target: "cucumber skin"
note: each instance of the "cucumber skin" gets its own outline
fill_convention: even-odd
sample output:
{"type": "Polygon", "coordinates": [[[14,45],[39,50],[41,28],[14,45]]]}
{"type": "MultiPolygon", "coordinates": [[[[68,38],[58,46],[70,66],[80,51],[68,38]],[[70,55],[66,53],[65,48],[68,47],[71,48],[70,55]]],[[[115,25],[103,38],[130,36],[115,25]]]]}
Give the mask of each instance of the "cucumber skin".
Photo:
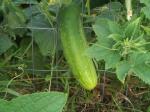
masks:
{"type": "Polygon", "coordinates": [[[83,29],[82,23],[80,17],[80,5],[76,3],[72,3],[67,6],[61,8],[59,14],[59,20],[58,18],[59,24],[59,28],[61,41],[63,49],[64,55],[75,77],[78,80],[82,87],[88,90],[90,90],[94,89],[97,84],[97,76],[96,72],[95,67],[92,60],[84,54],[85,51],[88,47],[88,45],[86,41],[85,36],[83,29]]]}

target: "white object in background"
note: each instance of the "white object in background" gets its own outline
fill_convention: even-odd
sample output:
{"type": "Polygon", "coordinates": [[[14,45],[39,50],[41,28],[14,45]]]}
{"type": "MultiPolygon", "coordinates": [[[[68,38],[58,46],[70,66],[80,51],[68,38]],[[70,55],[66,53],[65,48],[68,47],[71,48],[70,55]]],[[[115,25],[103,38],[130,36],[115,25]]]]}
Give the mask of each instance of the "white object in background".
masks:
{"type": "Polygon", "coordinates": [[[132,9],[132,0],[125,0],[126,7],[127,11],[127,20],[130,21],[132,17],[133,14],[132,9]]]}

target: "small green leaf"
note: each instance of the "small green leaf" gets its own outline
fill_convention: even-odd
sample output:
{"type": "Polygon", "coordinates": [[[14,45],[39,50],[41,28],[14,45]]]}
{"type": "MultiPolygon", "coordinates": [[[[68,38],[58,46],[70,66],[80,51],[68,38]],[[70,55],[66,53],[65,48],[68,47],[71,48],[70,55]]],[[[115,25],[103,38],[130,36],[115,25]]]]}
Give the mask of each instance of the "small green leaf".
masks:
{"type": "Polygon", "coordinates": [[[138,18],[128,23],[124,30],[125,38],[132,38],[136,37],[139,32],[138,29],[139,31],[140,23],[139,25],[140,21],[140,18],[138,18]]]}
{"type": "Polygon", "coordinates": [[[146,6],[141,9],[144,14],[145,14],[146,18],[150,19],[150,10],[149,12],[150,8],[150,0],[140,0],[140,2],[146,4],[144,5],[146,6]]]}
{"type": "Polygon", "coordinates": [[[141,3],[143,3],[148,6],[150,5],[150,0],[140,0],[141,3]]]}
{"type": "Polygon", "coordinates": [[[123,83],[124,83],[126,76],[127,76],[130,69],[130,64],[126,61],[121,61],[116,67],[116,74],[119,80],[123,83]]]}
{"type": "Polygon", "coordinates": [[[142,8],[142,12],[145,14],[146,18],[150,19],[150,6],[148,7],[144,7],[142,8]]]}
{"type": "Polygon", "coordinates": [[[142,27],[146,33],[146,34],[150,36],[150,27],[144,26],[142,26],[142,27]]]}
{"type": "Polygon", "coordinates": [[[107,37],[112,39],[116,42],[118,42],[123,40],[122,35],[118,34],[111,34],[107,37]]]}

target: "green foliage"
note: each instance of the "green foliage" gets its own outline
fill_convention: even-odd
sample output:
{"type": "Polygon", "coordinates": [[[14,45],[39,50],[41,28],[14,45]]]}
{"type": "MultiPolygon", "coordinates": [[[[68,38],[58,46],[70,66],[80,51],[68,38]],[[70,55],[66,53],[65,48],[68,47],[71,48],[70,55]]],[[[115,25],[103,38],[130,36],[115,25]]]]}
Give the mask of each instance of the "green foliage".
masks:
{"type": "Polygon", "coordinates": [[[56,31],[53,27],[52,29],[52,22],[54,19],[54,18],[49,11],[51,11],[54,13],[56,13],[52,11],[56,11],[57,13],[57,6],[50,9],[50,7],[44,1],[38,4],[39,3],[35,0],[30,1],[28,0],[24,0],[20,1],[16,0],[11,1],[9,0],[2,0],[0,6],[1,6],[1,10],[3,13],[3,22],[2,20],[0,30],[1,35],[0,36],[2,37],[4,37],[0,39],[1,43],[0,54],[5,53],[6,50],[12,46],[12,42],[10,40],[11,37],[13,37],[14,43],[18,38],[26,36],[27,30],[28,29],[22,29],[27,27],[32,32],[28,32],[28,34],[31,38],[33,35],[34,40],[37,44],[39,48],[42,55],[45,56],[49,56],[53,55],[54,52],[55,54],[55,45],[57,40],[56,35],[56,31]],[[20,3],[27,3],[30,2],[36,2],[37,4],[32,6],[32,9],[30,7],[28,7],[24,9],[21,9],[18,4],[17,6],[15,3],[19,4],[20,3]],[[16,29],[18,28],[23,28],[21,29],[16,29]],[[32,10],[32,14],[31,11],[31,9],[32,10]],[[5,42],[7,41],[8,43],[5,42]]]}
{"type": "Polygon", "coordinates": [[[133,55],[132,53],[127,61],[122,61],[117,65],[116,70],[117,75],[119,80],[121,80],[123,83],[125,79],[125,76],[129,74],[134,73],[134,75],[138,77],[144,81],[146,83],[150,84],[150,79],[147,77],[149,77],[150,69],[149,63],[150,59],[150,53],[133,53],[133,55]]]}
{"type": "Polygon", "coordinates": [[[15,3],[38,3],[37,0],[11,0],[15,3]]]}
{"type": "Polygon", "coordinates": [[[150,70],[149,61],[150,63],[150,54],[145,45],[150,44],[144,39],[144,35],[140,29],[140,23],[141,19],[139,18],[127,23],[122,27],[115,22],[111,21],[112,20],[106,19],[98,18],[93,26],[93,28],[97,36],[97,42],[94,44],[86,51],[87,55],[99,61],[100,60],[104,60],[105,62],[105,68],[108,69],[112,68],[116,68],[116,73],[119,80],[124,83],[126,75],[133,75],[137,76],[145,82],[149,84],[150,84],[149,76],[150,70]]]}
{"type": "Polygon", "coordinates": [[[0,35],[0,55],[8,50],[13,44],[9,37],[7,35],[1,34],[0,35]]]}
{"type": "Polygon", "coordinates": [[[52,31],[48,29],[40,30],[42,29],[38,30],[33,30],[33,36],[35,41],[38,45],[43,56],[47,56],[52,55],[54,54],[56,50],[55,51],[56,41],[56,32],[54,31],[52,31]]]}
{"type": "Polygon", "coordinates": [[[12,101],[8,101],[0,99],[0,112],[62,112],[62,111],[67,99],[67,94],[56,92],[44,92],[42,93],[35,93],[33,94],[20,96],[16,98],[11,100],[12,101]]]}
{"type": "Polygon", "coordinates": [[[142,26],[142,27],[148,36],[150,36],[150,27],[146,26],[142,26]]]}
{"type": "Polygon", "coordinates": [[[48,0],[48,4],[51,5],[57,4],[62,5],[63,4],[67,4],[71,3],[72,0],[48,0]]]}
{"type": "Polygon", "coordinates": [[[118,22],[121,18],[121,10],[123,7],[123,5],[119,2],[110,2],[110,3],[102,7],[98,10],[100,13],[96,18],[100,17],[103,18],[108,18],[112,20],[117,20],[118,22]]]}
{"type": "MultiPolygon", "coordinates": [[[[144,84],[150,82],[149,76],[150,70],[150,29],[149,25],[150,13],[150,0],[137,0],[132,0],[133,10],[133,18],[137,18],[130,22],[126,22],[125,0],[99,0],[89,0],[90,2],[88,10],[90,10],[87,17],[87,11],[86,7],[81,14],[83,17],[83,25],[86,27],[85,32],[89,42],[92,42],[92,46],[88,49],[86,53],[98,61],[105,60],[100,63],[95,62],[98,72],[104,72],[98,69],[106,68],[105,77],[98,78],[101,80],[105,79],[105,83],[101,82],[92,92],[88,92],[81,89],[73,78],[70,71],[62,54],[61,48],[57,32],[57,25],[59,22],[56,18],[60,7],[65,4],[68,4],[71,0],[0,0],[0,97],[8,100],[13,99],[10,101],[0,99],[0,112],[27,112],[33,111],[39,112],[47,110],[41,110],[38,108],[47,109],[51,108],[48,112],[58,108],[62,111],[67,112],[75,112],[83,110],[93,111],[97,112],[102,111],[109,111],[113,110],[118,112],[117,108],[125,112],[132,111],[145,112],[145,110],[149,104],[150,100],[149,93],[149,86],[144,84]],[[55,92],[43,93],[35,93],[33,94],[20,96],[20,95],[30,93],[37,91],[47,91],[47,89],[52,90],[67,91],[70,95],[66,106],[67,94],[55,92]],[[132,75],[137,77],[128,77],[127,80],[128,81],[129,93],[126,97],[124,94],[124,87],[120,84],[120,80],[124,84],[127,75],[132,75]],[[95,39],[93,34],[93,28],[98,38],[95,44],[95,39]],[[128,101],[132,103],[135,107],[135,109],[128,105],[128,101]],[[90,27],[93,22],[95,22],[92,30],[90,27]],[[111,99],[113,93],[115,104],[111,99]],[[145,83],[138,80],[138,78],[142,79],[145,83]],[[142,3],[137,7],[139,1],[142,3]],[[136,17],[141,15],[141,19],[136,17]],[[113,75],[116,72],[117,77],[113,75]],[[103,83],[106,89],[102,87],[103,83]],[[138,12],[142,8],[141,13],[138,12]],[[110,105],[106,105],[107,101],[110,105]],[[61,108],[65,105],[64,109],[61,108]],[[100,95],[101,92],[104,95],[100,95]],[[37,99],[34,104],[35,99],[37,99]],[[51,106],[56,106],[55,108],[51,106]]],[[[75,27],[71,24],[71,29],[75,27]]],[[[148,108],[148,112],[150,112],[150,108],[148,108]]],[[[88,0],[82,0],[85,2],[88,0]]]]}
{"type": "Polygon", "coordinates": [[[9,0],[3,0],[3,2],[1,6],[1,8],[3,11],[4,15],[4,19],[3,24],[5,24],[9,26],[11,28],[13,28],[20,27],[22,24],[23,26],[26,20],[25,16],[22,10],[19,10],[21,9],[14,4],[14,3],[9,0]]]}
{"type": "Polygon", "coordinates": [[[149,12],[150,8],[150,0],[140,0],[140,2],[145,4],[145,7],[142,8],[142,12],[145,14],[146,18],[150,19],[150,10],[149,12]]]}

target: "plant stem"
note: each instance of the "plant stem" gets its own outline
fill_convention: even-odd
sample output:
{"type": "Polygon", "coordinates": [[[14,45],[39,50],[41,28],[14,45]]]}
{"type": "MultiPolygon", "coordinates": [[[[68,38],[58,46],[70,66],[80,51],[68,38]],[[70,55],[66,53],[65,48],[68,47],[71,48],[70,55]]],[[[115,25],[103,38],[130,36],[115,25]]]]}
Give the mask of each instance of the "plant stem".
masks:
{"type": "Polygon", "coordinates": [[[132,16],[132,12],[133,14],[132,9],[132,0],[125,0],[125,3],[127,11],[127,20],[130,21],[132,16]]]}

